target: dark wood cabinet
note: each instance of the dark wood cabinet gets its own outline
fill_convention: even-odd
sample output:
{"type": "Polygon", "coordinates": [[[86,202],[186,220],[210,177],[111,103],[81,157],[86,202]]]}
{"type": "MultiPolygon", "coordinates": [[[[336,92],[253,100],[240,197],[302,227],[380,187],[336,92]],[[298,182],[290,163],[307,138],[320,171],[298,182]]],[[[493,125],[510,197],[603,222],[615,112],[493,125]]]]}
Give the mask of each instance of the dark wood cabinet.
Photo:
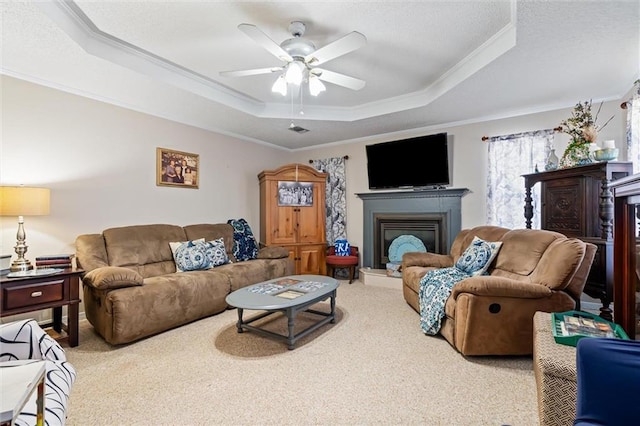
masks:
{"type": "Polygon", "coordinates": [[[640,173],[613,182],[610,187],[614,197],[614,214],[616,226],[614,232],[615,243],[614,248],[614,321],[621,325],[630,338],[634,339],[639,335],[640,327],[640,300],[637,296],[640,289],[637,273],[637,245],[636,228],[637,210],[640,206],[640,173]]]}
{"type": "Polygon", "coordinates": [[[589,296],[600,300],[602,304],[600,316],[609,320],[613,319],[610,305],[613,300],[613,228],[614,224],[613,197],[608,185],[612,181],[631,175],[633,169],[632,162],[599,162],[586,165],[524,175],[525,183],[525,228],[532,228],[533,210],[532,186],[540,182],[540,228],[557,232],[595,244],[598,248],[584,291],[589,296]]]}

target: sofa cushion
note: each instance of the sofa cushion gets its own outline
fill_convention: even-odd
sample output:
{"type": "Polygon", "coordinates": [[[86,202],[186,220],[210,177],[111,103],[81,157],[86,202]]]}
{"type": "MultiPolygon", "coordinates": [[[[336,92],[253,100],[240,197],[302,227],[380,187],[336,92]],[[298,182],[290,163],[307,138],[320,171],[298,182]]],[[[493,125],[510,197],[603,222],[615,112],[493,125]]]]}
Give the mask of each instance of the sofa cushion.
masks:
{"type": "Polygon", "coordinates": [[[120,267],[106,266],[89,271],[83,276],[82,280],[84,284],[99,289],[113,289],[126,287],[143,285],[143,277],[135,271],[128,268],[120,267]]]}
{"type": "Polygon", "coordinates": [[[467,249],[463,253],[461,257],[456,261],[455,266],[458,269],[472,276],[476,276],[484,274],[489,268],[492,262],[495,258],[502,245],[502,242],[491,242],[485,241],[480,238],[475,236],[467,249]]]}
{"type": "Polygon", "coordinates": [[[183,227],[164,224],[155,224],[153,225],[141,225],[112,228],[103,231],[104,240],[110,266],[125,266],[136,270],[145,278],[175,272],[175,265],[169,242],[190,240],[186,237],[183,227]]]}
{"type": "Polygon", "coordinates": [[[239,261],[251,260],[256,258],[259,250],[257,242],[249,225],[245,219],[241,218],[242,219],[231,219],[227,221],[233,228],[233,236],[234,240],[233,253],[234,257],[239,261]]]}

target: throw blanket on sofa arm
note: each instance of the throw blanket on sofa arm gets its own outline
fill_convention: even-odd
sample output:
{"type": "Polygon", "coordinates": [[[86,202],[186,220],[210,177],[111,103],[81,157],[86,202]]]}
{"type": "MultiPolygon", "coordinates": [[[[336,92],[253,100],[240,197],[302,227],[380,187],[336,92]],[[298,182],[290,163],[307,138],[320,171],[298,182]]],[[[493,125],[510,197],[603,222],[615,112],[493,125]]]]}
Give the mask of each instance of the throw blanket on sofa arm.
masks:
{"type": "Polygon", "coordinates": [[[436,335],[441,327],[441,321],[445,314],[445,305],[454,285],[458,282],[470,277],[482,275],[486,273],[502,245],[502,242],[487,242],[475,236],[472,242],[462,254],[452,267],[438,269],[427,272],[420,282],[419,299],[421,314],[421,327],[426,334],[436,335]]]}
{"type": "Polygon", "coordinates": [[[454,266],[430,271],[420,280],[419,298],[420,310],[420,322],[422,330],[427,334],[436,335],[439,331],[441,327],[441,322],[445,314],[445,305],[454,285],[458,282],[472,276],[472,275],[454,266]]]}

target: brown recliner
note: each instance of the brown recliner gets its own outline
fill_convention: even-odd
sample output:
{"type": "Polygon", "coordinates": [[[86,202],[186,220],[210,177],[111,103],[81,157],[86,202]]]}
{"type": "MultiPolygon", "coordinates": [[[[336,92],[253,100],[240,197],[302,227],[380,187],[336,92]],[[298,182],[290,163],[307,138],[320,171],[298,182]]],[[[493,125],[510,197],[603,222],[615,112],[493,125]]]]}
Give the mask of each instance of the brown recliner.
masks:
{"type": "Polygon", "coordinates": [[[551,231],[526,229],[509,229],[492,226],[481,226],[470,229],[462,230],[455,239],[448,255],[412,252],[404,253],[402,265],[403,294],[406,301],[415,311],[420,312],[419,294],[420,280],[430,270],[453,266],[476,235],[486,241],[499,241],[503,243],[487,275],[470,277],[455,284],[446,303],[440,334],[463,355],[527,355],[532,353],[533,317],[536,311],[557,312],[579,309],[579,301],[596,252],[595,245],[551,231]]]}

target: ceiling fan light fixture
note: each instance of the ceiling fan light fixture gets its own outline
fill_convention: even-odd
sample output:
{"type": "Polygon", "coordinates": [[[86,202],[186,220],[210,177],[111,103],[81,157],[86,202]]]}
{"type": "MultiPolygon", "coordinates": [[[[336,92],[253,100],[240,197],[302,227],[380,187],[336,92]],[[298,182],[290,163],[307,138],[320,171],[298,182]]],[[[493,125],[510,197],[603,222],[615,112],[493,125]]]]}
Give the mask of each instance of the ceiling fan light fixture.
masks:
{"type": "Polygon", "coordinates": [[[311,95],[313,96],[317,96],[322,92],[326,91],[326,87],[320,80],[317,76],[311,75],[309,78],[309,90],[311,95]]]}
{"type": "Polygon", "coordinates": [[[272,87],[272,92],[281,94],[282,96],[286,96],[287,94],[287,83],[286,83],[284,75],[281,75],[281,76],[277,78],[272,87]]]}
{"type": "Polygon", "coordinates": [[[305,66],[301,61],[295,60],[288,64],[285,73],[285,79],[287,83],[298,85],[302,83],[304,76],[304,72],[305,66]]]}

